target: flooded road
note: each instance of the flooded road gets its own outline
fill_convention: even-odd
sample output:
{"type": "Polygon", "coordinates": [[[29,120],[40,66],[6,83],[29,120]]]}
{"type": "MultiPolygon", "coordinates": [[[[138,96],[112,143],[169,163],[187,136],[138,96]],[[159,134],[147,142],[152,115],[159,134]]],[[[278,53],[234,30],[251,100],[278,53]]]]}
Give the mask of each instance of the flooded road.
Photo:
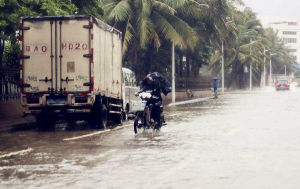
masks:
{"type": "Polygon", "coordinates": [[[227,94],[218,99],[191,105],[171,108],[167,109],[165,115],[168,125],[157,134],[150,131],[135,136],[133,131],[132,122],[124,122],[124,127],[117,130],[104,132],[90,129],[67,130],[59,128],[55,131],[41,132],[33,129],[14,131],[0,134],[0,188],[111,188],[115,189],[124,188],[158,188],[165,189],[174,188],[251,189],[256,188],[289,189],[300,188],[300,89],[294,88],[290,91],[283,91],[277,92],[271,87],[264,90],[227,94]]]}

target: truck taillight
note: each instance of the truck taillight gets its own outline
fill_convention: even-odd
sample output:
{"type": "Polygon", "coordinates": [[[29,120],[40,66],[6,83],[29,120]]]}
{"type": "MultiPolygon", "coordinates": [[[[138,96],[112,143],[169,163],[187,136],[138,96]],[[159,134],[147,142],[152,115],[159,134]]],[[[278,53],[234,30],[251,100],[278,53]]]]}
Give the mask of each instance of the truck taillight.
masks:
{"type": "Polygon", "coordinates": [[[23,23],[20,23],[19,26],[20,29],[23,28],[23,23]]]}
{"type": "Polygon", "coordinates": [[[20,78],[20,92],[23,93],[24,92],[23,87],[23,80],[24,79],[20,78]]]}
{"type": "Polygon", "coordinates": [[[90,90],[91,92],[94,91],[94,79],[95,78],[91,77],[91,83],[90,90]]]}
{"type": "Polygon", "coordinates": [[[20,57],[22,57],[24,53],[23,54],[23,50],[20,50],[20,57]]]}
{"type": "Polygon", "coordinates": [[[93,56],[94,58],[94,50],[95,49],[91,48],[91,53],[90,62],[93,63],[94,61],[93,56]]]}
{"type": "Polygon", "coordinates": [[[19,37],[19,41],[23,41],[23,35],[20,35],[19,37]]]}
{"type": "Polygon", "coordinates": [[[94,38],[94,35],[92,33],[91,35],[91,40],[95,39],[94,38]]]}

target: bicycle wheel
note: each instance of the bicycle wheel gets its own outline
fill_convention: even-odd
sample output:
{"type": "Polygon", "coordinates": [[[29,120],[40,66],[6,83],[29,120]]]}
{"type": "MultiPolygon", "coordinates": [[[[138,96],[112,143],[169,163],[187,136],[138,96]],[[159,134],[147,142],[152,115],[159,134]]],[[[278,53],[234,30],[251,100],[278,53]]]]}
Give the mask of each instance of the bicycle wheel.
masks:
{"type": "Polygon", "coordinates": [[[141,133],[144,129],[144,121],[143,114],[142,112],[138,112],[134,120],[134,130],[135,134],[141,133]]]}

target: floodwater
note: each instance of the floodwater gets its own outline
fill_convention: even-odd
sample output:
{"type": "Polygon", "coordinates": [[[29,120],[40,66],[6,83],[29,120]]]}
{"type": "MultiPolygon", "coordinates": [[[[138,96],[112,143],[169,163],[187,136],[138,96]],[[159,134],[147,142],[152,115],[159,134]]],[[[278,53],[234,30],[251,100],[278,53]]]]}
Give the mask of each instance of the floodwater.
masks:
{"type": "Polygon", "coordinates": [[[88,128],[82,128],[74,130],[67,130],[60,126],[54,131],[45,131],[41,132],[33,128],[8,132],[0,134],[0,188],[70,188],[74,189],[93,188],[131,189],[154,188],[168,189],[174,188],[237,189],[269,188],[276,189],[300,188],[300,89],[294,88],[289,91],[275,91],[273,87],[260,90],[255,90],[251,92],[237,92],[224,95],[217,100],[211,100],[196,104],[166,109],[165,117],[168,124],[157,133],[150,130],[134,136],[132,121],[124,123],[125,127],[118,130],[101,133],[101,131],[88,128]]]}

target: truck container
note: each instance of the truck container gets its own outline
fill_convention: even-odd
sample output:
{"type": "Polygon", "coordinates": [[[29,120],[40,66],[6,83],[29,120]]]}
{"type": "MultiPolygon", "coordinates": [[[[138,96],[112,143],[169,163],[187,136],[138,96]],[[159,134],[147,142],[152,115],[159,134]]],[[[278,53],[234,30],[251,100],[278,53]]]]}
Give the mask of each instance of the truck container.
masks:
{"type": "Polygon", "coordinates": [[[45,126],[52,124],[57,115],[65,115],[66,117],[81,118],[81,116],[90,120],[98,127],[105,128],[108,119],[112,119],[118,122],[122,121],[123,110],[122,87],[122,36],[121,32],[99,20],[93,16],[85,15],[79,16],[34,17],[21,18],[20,27],[20,71],[21,101],[25,115],[31,114],[36,116],[38,125],[45,126]]]}

